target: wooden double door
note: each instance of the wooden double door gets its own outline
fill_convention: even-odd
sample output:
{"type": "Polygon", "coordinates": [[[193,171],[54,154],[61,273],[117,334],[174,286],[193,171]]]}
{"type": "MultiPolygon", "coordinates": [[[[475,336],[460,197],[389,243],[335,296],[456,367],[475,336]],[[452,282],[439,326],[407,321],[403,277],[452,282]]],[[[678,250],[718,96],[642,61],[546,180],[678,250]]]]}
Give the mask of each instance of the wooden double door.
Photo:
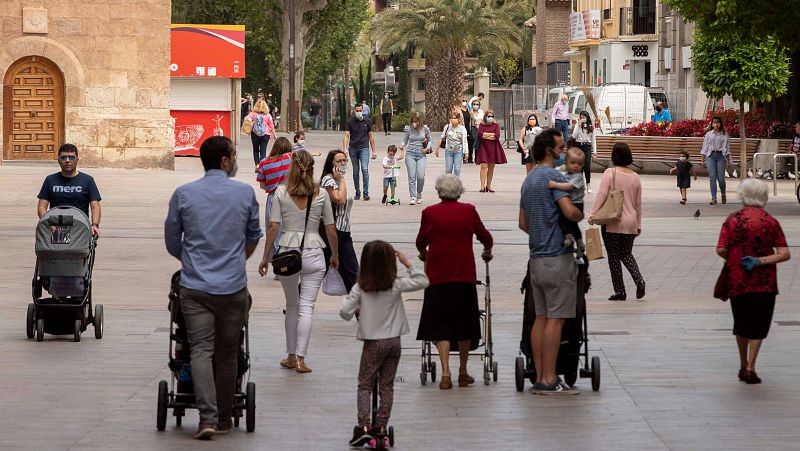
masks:
{"type": "Polygon", "coordinates": [[[9,160],[56,160],[58,146],[63,143],[64,131],[64,80],[60,69],[52,62],[42,57],[32,56],[23,58],[13,63],[7,71],[3,81],[3,158],[9,160]]]}

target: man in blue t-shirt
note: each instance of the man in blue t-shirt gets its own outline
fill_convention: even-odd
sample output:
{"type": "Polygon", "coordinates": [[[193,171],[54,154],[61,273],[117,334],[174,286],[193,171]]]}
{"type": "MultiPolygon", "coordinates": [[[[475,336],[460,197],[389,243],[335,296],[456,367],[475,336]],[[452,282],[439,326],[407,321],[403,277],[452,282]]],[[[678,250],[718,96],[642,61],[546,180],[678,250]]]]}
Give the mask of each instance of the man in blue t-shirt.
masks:
{"type": "Polygon", "coordinates": [[[93,178],[87,174],[77,171],[79,160],[77,147],[72,144],[62,144],[58,150],[58,162],[61,168],[61,172],[47,176],[38,195],[38,214],[40,218],[51,208],[61,206],[70,206],[80,209],[91,218],[92,233],[95,237],[99,237],[99,227],[101,215],[100,201],[101,196],[93,178]]]}
{"type": "Polygon", "coordinates": [[[570,248],[563,246],[564,237],[558,225],[560,211],[569,221],[578,222],[583,219],[583,213],[573,205],[567,192],[559,190],[552,190],[547,186],[550,181],[566,182],[565,176],[553,168],[565,144],[562,135],[557,129],[547,129],[535,138],[532,155],[538,166],[525,178],[521,191],[519,226],[529,237],[530,258],[529,265],[530,280],[536,316],[531,333],[532,348],[537,377],[533,390],[536,394],[578,394],[577,390],[570,387],[558,378],[555,371],[564,319],[576,317],[576,294],[577,267],[570,248]]]}

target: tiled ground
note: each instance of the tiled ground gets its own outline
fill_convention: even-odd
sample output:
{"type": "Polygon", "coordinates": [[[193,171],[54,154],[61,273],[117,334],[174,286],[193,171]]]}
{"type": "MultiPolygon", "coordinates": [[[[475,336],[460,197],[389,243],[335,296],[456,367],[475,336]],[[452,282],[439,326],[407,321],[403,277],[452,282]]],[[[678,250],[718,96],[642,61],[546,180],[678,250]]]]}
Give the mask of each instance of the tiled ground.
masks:
{"type": "MultiPolygon", "coordinates": [[[[601,357],[603,379],[600,393],[592,393],[586,380],[578,382],[584,393],[576,397],[548,399],[514,391],[513,366],[520,336],[521,302],[518,287],[526,265],[526,238],[516,228],[518,188],[525,173],[510,150],[511,164],[498,168],[494,194],[478,194],[477,168],[465,167],[466,201],[475,204],[497,241],[491,272],[496,357],[500,366],[498,384],[445,391],[419,384],[419,345],[412,334],[404,338],[404,355],[398,375],[393,423],[397,430],[397,450],[575,449],[649,450],[654,449],[797,449],[800,437],[799,326],[800,270],[797,257],[779,268],[781,294],[771,333],[759,361],[762,386],[746,386],[736,381],[737,359],[728,307],[709,295],[721,263],[713,252],[721,220],[739,206],[708,207],[704,178],[690,192],[690,206],[679,206],[673,177],[644,175],[645,222],[635,252],[649,285],[646,299],[613,304],[605,300],[612,290],[605,260],[591,265],[594,288],[588,297],[591,354],[601,357]],[[699,221],[690,218],[698,207],[703,212],[699,221]]],[[[344,449],[355,417],[354,394],[359,350],[352,325],[337,318],[338,299],[319,297],[309,358],[314,373],[303,376],[277,368],[284,346],[281,290],[277,282],[258,278],[254,259],[247,264],[254,301],[251,329],[253,378],[258,387],[258,420],[256,434],[235,433],[209,444],[190,440],[197,416],[191,415],[180,429],[155,432],[156,383],[167,374],[166,306],[169,277],[179,264],[164,252],[162,225],[168,198],[175,186],[200,176],[201,167],[197,159],[179,159],[174,172],[91,170],[103,194],[103,230],[94,277],[95,299],[106,306],[106,337],[98,342],[86,334],[82,343],[48,335],[44,344],[24,339],[24,319],[34,261],[32,232],[35,221],[35,198],[44,175],[55,170],[45,166],[0,166],[0,349],[0,409],[8,413],[0,426],[2,449],[60,450],[159,449],[192,449],[224,446],[228,449],[344,449]]],[[[381,171],[372,163],[373,202],[358,202],[353,213],[357,251],[367,240],[383,238],[412,253],[420,207],[384,207],[375,201],[381,171]]],[[[791,244],[796,245],[800,234],[800,208],[787,182],[768,208],[781,222],[791,244]]],[[[309,133],[310,148],[322,150],[340,145],[339,134],[309,133]]],[[[433,181],[443,170],[443,159],[430,159],[425,194],[426,205],[434,201],[433,181]]],[[[242,146],[240,180],[253,179],[249,149],[242,146]]],[[[416,294],[406,303],[414,330],[421,305],[416,294]]],[[[397,134],[378,137],[379,149],[400,138],[397,134]]],[[[471,372],[480,375],[480,362],[472,361],[471,372]]]]}

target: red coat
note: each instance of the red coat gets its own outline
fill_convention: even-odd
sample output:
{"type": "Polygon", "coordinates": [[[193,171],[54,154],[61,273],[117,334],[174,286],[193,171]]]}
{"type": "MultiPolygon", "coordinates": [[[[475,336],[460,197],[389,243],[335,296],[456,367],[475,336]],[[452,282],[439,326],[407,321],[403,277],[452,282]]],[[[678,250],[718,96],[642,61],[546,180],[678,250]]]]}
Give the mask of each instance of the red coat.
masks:
{"type": "Polygon", "coordinates": [[[450,283],[476,283],[476,269],[473,248],[473,235],[475,235],[485,248],[491,249],[493,242],[492,236],[483,224],[474,205],[453,201],[442,201],[442,202],[423,209],[420,228],[416,241],[416,246],[420,253],[427,251],[426,270],[431,285],[450,283]]]}

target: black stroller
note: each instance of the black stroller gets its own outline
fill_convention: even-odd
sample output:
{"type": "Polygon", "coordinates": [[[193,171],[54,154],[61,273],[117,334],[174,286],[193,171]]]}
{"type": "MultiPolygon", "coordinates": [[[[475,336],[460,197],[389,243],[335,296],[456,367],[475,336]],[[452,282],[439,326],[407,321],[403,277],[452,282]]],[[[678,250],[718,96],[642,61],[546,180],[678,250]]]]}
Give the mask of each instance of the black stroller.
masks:
{"type": "MultiPolygon", "coordinates": [[[[484,309],[479,310],[480,317],[483,328],[483,335],[480,343],[476,340],[470,345],[470,356],[480,356],[483,362],[483,379],[485,385],[489,385],[491,381],[498,382],[498,362],[493,360],[493,349],[492,318],[489,263],[485,262],[486,277],[485,281],[477,281],[477,285],[484,285],[484,309]],[[483,352],[471,352],[481,348],[483,352]]],[[[436,382],[437,374],[436,363],[432,358],[439,355],[431,341],[422,341],[420,383],[426,385],[429,373],[432,382],[436,382]]],[[[451,342],[451,355],[458,355],[458,348],[457,343],[451,342]]]]}
{"type": "Polygon", "coordinates": [[[32,284],[32,302],[27,307],[26,330],[27,338],[33,338],[35,333],[36,341],[43,341],[45,333],[56,335],[73,334],[73,340],[78,343],[81,339],[81,333],[86,330],[89,324],[93,324],[95,337],[101,340],[103,333],[103,305],[92,307],[91,284],[96,242],[92,234],[90,220],[82,210],[73,207],[63,206],[50,209],[40,219],[37,225],[35,250],[37,259],[32,284]],[[47,291],[51,297],[42,298],[43,291],[47,291]]]}
{"type": "MultiPolygon", "coordinates": [[[[170,325],[169,366],[172,375],[170,383],[162,379],[158,385],[157,420],[157,429],[162,432],[166,426],[168,408],[173,410],[176,426],[180,427],[186,409],[196,409],[193,382],[191,376],[191,353],[184,318],[180,310],[179,296],[180,288],[180,270],[172,275],[169,308],[171,318],[170,325]]],[[[240,344],[237,353],[237,376],[233,412],[234,427],[239,427],[240,417],[246,416],[246,432],[253,432],[255,428],[255,405],[256,387],[255,382],[249,381],[250,376],[249,337],[247,321],[240,333],[240,344]]]]}
{"type": "MultiPolygon", "coordinates": [[[[556,364],[556,373],[564,376],[564,382],[573,387],[578,377],[585,378],[591,378],[591,382],[593,391],[598,391],[600,387],[600,360],[598,356],[592,356],[590,364],[588,345],[589,344],[585,295],[591,287],[591,281],[588,271],[588,263],[584,256],[584,263],[578,266],[577,287],[577,299],[576,318],[565,321],[562,331],[562,339],[556,364]],[[579,367],[581,358],[583,362],[583,367],[579,367]]],[[[535,317],[532,289],[530,285],[529,271],[526,271],[521,288],[524,298],[524,305],[522,335],[520,345],[520,356],[516,358],[515,369],[516,389],[520,392],[524,390],[525,379],[528,378],[533,383],[536,379],[536,373],[531,346],[531,331],[535,317]]]]}

